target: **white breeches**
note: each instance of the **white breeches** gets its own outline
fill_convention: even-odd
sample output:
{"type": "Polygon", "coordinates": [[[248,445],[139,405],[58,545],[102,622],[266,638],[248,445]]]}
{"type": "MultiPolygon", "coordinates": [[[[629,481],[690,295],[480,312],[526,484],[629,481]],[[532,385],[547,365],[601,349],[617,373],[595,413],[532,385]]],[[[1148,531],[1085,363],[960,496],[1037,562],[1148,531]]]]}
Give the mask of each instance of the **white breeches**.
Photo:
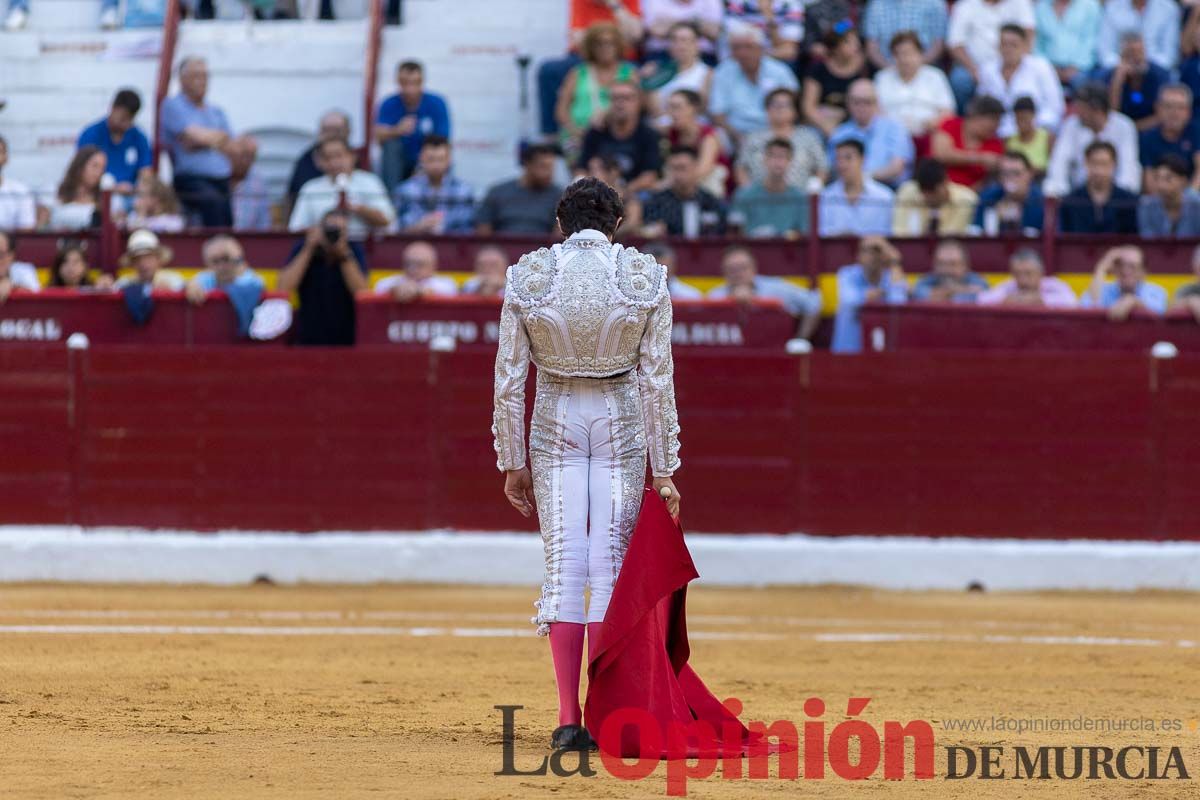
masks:
{"type": "Polygon", "coordinates": [[[545,554],[545,576],[535,622],[544,636],[550,622],[602,622],[639,511],[646,473],[646,443],[636,371],[607,379],[562,378],[539,371],[530,440],[530,456],[535,495],[545,554]],[[590,601],[585,612],[584,587],[590,588],[590,601]]]}

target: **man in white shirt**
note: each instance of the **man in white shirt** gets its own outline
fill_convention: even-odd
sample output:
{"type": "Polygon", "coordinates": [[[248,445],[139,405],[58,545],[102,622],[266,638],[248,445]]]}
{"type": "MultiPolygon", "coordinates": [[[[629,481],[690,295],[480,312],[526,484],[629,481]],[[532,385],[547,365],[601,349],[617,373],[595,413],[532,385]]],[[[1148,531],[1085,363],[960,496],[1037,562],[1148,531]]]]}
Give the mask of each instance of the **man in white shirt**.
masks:
{"type": "Polygon", "coordinates": [[[410,302],[425,298],[448,297],[458,295],[457,283],[450,277],[437,274],[438,260],[436,251],[428,242],[417,241],[408,245],[403,252],[403,259],[404,274],[385,278],[379,281],[375,287],[376,294],[389,294],[398,302],[410,302]]]}
{"type": "Polygon", "coordinates": [[[0,230],[0,303],[5,302],[14,289],[35,292],[40,291],[40,285],[35,268],[30,263],[15,261],[15,238],[10,234],[0,230]]]}
{"type": "Polygon", "coordinates": [[[11,178],[3,177],[2,172],[8,160],[8,145],[4,138],[0,136],[0,229],[10,230],[33,229],[36,223],[34,195],[25,185],[11,178]]]}
{"type": "Polygon", "coordinates": [[[395,212],[382,181],[372,173],[354,168],[354,155],[346,139],[331,136],[321,142],[316,152],[316,160],[324,175],[309,181],[301,188],[289,222],[289,230],[304,231],[318,224],[326,213],[341,206],[343,191],[345,198],[345,210],[349,216],[347,235],[350,240],[364,240],[372,229],[382,229],[391,226],[395,220],[395,212]]]}
{"type": "Polygon", "coordinates": [[[1062,87],[1054,67],[1044,57],[1030,53],[1030,41],[1027,31],[1019,25],[1007,24],[1002,27],[1000,35],[1000,57],[985,64],[981,70],[978,94],[994,97],[1002,102],[1006,110],[997,134],[1006,139],[1017,130],[1012,106],[1019,97],[1026,96],[1033,98],[1037,111],[1036,124],[1052,132],[1056,131],[1064,113],[1065,106],[1062,87]]]}
{"type": "Polygon", "coordinates": [[[1032,0],[959,0],[953,6],[949,20],[947,41],[954,64],[949,77],[960,112],[964,111],[966,104],[975,93],[975,88],[979,83],[982,66],[999,57],[1000,29],[1005,24],[1017,24],[1032,34],[1036,24],[1032,0]]]}
{"type": "Polygon", "coordinates": [[[1084,153],[1089,144],[1097,140],[1109,142],[1117,152],[1115,183],[1122,188],[1135,193],[1141,190],[1141,167],[1139,159],[1139,139],[1135,124],[1126,116],[1110,109],[1107,89],[1103,85],[1089,84],[1081,88],[1076,97],[1077,114],[1065,120],[1060,129],[1051,154],[1043,189],[1048,196],[1062,197],[1085,181],[1086,174],[1084,153]]]}

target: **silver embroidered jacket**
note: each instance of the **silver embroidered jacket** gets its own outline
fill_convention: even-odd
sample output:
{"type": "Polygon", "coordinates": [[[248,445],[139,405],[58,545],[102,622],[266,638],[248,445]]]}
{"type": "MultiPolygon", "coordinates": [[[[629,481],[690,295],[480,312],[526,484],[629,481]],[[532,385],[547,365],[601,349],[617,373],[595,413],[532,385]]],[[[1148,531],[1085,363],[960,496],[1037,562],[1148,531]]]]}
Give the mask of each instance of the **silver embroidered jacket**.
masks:
{"type": "Polygon", "coordinates": [[[564,377],[606,378],[637,369],[648,451],[653,476],[669,477],[679,468],[679,429],[674,392],[671,344],[672,310],[665,269],[651,256],[584,232],[551,249],[543,248],[522,257],[508,272],[495,371],[493,431],[499,471],[525,467],[525,386],[530,359],[542,371],[564,377]]]}

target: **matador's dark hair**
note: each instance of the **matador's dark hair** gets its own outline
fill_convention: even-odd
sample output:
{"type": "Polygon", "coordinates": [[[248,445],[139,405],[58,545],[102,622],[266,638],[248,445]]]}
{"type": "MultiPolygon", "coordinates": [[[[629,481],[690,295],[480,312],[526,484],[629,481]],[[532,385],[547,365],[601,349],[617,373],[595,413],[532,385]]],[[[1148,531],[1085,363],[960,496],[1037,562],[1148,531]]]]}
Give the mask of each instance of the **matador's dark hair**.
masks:
{"type": "Polygon", "coordinates": [[[594,229],[610,236],[615,233],[619,219],[624,215],[623,203],[618,193],[609,185],[594,177],[585,177],[569,185],[565,190],[557,206],[556,214],[565,237],[584,229],[594,229]]]}

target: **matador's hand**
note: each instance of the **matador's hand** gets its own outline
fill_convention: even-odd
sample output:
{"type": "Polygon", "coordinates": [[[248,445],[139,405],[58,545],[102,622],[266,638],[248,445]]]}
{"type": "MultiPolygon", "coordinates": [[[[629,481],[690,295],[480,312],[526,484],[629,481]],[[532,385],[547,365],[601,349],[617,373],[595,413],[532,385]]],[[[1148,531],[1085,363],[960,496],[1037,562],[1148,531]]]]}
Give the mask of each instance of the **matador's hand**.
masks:
{"type": "Polygon", "coordinates": [[[504,493],[511,504],[526,517],[530,517],[535,509],[532,478],[528,466],[517,470],[511,470],[506,472],[504,493]]]}
{"type": "Polygon", "coordinates": [[[671,477],[654,477],[652,485],[656,493],[665,500],[670,515],[678,522],[680,513],[680,504],[681,496],[671,477]],[[664,487],[669,490],[669,495],[663,492],[664,487]]]}

